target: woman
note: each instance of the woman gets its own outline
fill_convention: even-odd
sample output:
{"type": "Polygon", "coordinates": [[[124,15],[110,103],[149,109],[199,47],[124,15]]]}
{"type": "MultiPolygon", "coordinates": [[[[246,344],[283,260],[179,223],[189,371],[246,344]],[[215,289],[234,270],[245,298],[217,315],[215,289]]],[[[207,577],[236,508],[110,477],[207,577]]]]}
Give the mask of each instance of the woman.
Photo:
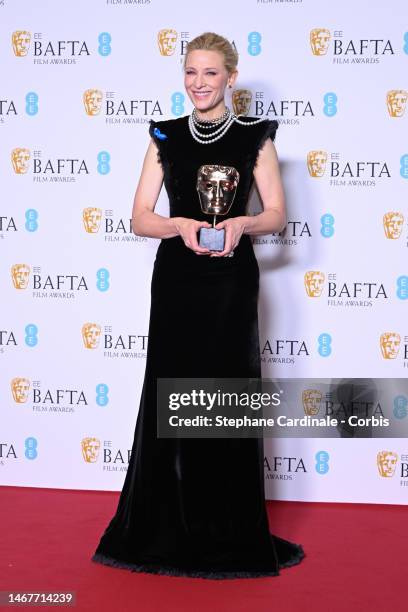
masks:
{"type": "Polygon", "coordinates": [[[226,39],[213,33],[206,33],[189,42],[184,64],[185,88],[194,106],[192,116],[150,123],[150,140],[133,206],[133,231],[139,235],[161,238],[154,265],[151,289],[151,306],[146,369],[130,462],[116,513],[104,533],[92,559],[98,562],[135,571],[209,578],[230,578],[278,575],[281,568],[299,563],[304,556],[303,547],[269,534],[264,493],[263,458],[263,440],[254,438],[216,439],[157,438],[156,383],[158,378],[261,377],[257,311],[259,271],[250,236],[281,231],[286,223],[285,206],[277,156],[273,143],[278,122],[264,119],[238,118],[226,108],[224,97],[226,87],[232,87],[237,77],[237,53],[226,39]],[[214,227],[225,230],[225,244],[218,251],[199,244],[198,232],[212,226],[204,205],[210,201],[221,203],[229,201],[230,209],[214,227]],[[263,203],[263,212],[256,216],[245,215],[248,197],[254,177],[263,203]],[[164,217],[153,212],[164,180],[169,199],[170,217],[164,217]],[[225,178],[217,181],[214,167],[225,178]]]}

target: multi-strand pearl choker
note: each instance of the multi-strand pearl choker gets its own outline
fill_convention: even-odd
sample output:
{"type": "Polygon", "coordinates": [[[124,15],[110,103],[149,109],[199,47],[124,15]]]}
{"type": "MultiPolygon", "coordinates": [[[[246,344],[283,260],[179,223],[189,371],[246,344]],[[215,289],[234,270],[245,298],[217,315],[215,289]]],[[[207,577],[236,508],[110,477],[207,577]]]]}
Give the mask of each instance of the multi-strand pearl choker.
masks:
{"type": "Polygon", "coordinates": [[[210,129],[222,123],[229,117],[230,113],[230,109],[227,107],[223,114],[219,117],[214,119],[209,119],[203,120],[198,118],[196,108],[193,109],[192,114],[192,119],[195,125],[204,129],[210,129]]]}
{"type": "Polygon", "coordinates": [[[192,113],[189,117],[188,122],[189,128],[192,136],[196,141],[202,144],[209,144],[220,139],[224,135],[234,122],[246,126],[251,126],[267,119],[263,117],[252,121],[243,121],[239,119],[239,115],[232,113],[228,107],[221,117],[215,119],[202,121],[197,118],[195,107],[192,113]],[[201,132],[200,129],[209,129],[214,127],[218,128],[209,133],[201,132]]]}

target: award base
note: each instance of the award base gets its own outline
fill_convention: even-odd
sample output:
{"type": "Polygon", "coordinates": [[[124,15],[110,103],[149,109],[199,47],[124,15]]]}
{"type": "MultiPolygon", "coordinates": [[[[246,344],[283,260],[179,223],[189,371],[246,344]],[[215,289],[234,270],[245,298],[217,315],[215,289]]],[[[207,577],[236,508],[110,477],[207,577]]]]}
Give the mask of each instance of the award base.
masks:
{"type": "Polygon", "coordinates": [[[212,251],[223,251],[225,243],[225,229],[205,228],[200,228],[199,233],[199,246],[206,248],[212,251]]]}

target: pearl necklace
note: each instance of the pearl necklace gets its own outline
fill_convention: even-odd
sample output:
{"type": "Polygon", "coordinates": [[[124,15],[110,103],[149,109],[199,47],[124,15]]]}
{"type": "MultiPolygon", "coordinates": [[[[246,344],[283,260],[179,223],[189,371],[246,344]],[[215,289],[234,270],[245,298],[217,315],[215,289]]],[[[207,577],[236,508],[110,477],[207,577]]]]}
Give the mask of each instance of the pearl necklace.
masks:
{"type": "Polygon", "coordinates": [[[248,122],[240,120],[238,115],[229,111],[226,121],[221,127],[208,134],[199,131],[197,127],[192,114],[189,116],[188,121],[189,129],[192,136],[195,140],[201,144],[209,144],[218,140],[225,134],[234,122],[244,126],[251,126],[257,124],[267,119],[264,117],[248,122]]]}
{"type": "Polygon", "coordinates": [[[193,109],[192,113],[192,117],[193,121],[197,127],[201,127],[203,129],[210,129],[222,123],[229,117],[230,113],[230,109],[227,107],[223,114],[219,117],[214,119],[201,120],[197,118],[196,108],[193,109]]]}

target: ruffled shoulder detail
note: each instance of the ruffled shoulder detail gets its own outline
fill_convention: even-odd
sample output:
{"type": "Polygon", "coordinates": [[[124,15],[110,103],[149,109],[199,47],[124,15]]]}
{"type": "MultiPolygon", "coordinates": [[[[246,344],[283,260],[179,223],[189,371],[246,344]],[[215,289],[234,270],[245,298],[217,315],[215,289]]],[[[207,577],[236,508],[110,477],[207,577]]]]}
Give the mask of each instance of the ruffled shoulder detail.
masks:
{"type": "Polygon", "coordinates": [[[269,137],[273,142],[276,136],[276,132],[279,126],[278,120],[272,120],[265,118],[260,121],[258,117],[244,116],[246,117],[239,117],[240,121],[246,124],[243,128],[242,134],[248,134],[248,143],[251,142],[251,151],[250,156],[253,157],[254,162],[257,158],[259,151],[269,137]]]}
{"type": "Polygon", "coordinates": [[[274,141],[276,136],[276,132],[279,126],[279,124],[277,120],[265,120],[265,122],[260,124],[264,126],[264,128],[263,133],[260,140],[259,147],[259,148],[263,148],[262,147],[265,142],[269,137],[274,141]]]}
{"type": "Polygon", "coordinates": [[[265,119],[265,121],[259,123],[257,127],[258,127],[257,142],[255,147],[254,156],[254,166],[255,168],[258,158],[260,149],[263,147],[268,138],[272,138],[271,139],[273,143],[275,140],[276,134],[279,124],[277,120],[273,120],[265,119]]]}
{"type": "Polygon", "coordinates": [[[151,119],[149,122],[149,133],[156,145],[158,150],[157,153],[157,158],[159,162],[163,166],[165,162],[166,158],[166,146],[168,138],[168,134],[166,134],[166,130],[163,126],[169,122],[163,121],[155,121],[151,119]]]}
{"type": "Polygon", "coordinates": [[[156,141],[154,142],[166,140],[168,137],[163,127],[167,122],[163,121],[155,121],[151,119],[149,122],[149,133],[151,137],[156,141]]]}

